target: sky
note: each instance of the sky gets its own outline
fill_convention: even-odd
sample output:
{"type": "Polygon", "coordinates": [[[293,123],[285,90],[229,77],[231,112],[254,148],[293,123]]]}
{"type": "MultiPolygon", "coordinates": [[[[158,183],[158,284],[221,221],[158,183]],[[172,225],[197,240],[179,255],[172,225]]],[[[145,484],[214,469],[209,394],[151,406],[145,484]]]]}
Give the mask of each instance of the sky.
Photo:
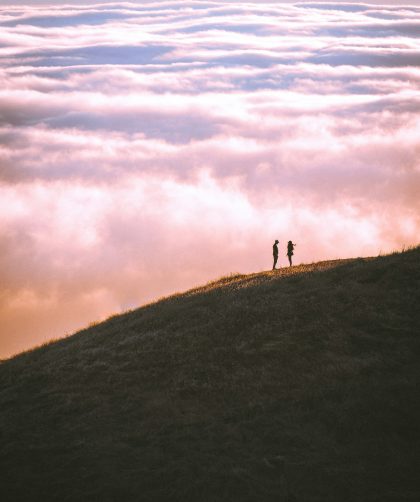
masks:
{"type": "Polygon", "coordinates": [[[414,1],[364,3],[246,2],[172,0],[136,3],[113,3],[27,2],[0,5],[0,358],[5,358],[109,317],[163,297],[229,274],[256,272],[272,268],[272,242],[280,240],[279,266],[286,266],[286,242],[296,242],[295,263],[361,256],[375,256],[419,244],[420,227],[420,4],[414,1]]]}

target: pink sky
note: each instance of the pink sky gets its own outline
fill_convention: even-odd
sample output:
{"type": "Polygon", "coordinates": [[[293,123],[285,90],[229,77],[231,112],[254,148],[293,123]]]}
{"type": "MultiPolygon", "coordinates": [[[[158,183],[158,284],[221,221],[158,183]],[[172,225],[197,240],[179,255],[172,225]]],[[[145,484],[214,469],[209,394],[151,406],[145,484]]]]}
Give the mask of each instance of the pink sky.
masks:
{"type": "Polygon", "coordinates": [[[271,247],[275,238],[281,241],[280,266],[286,266],[285,247],[289,238],[297,243],[295,263],[337,258],[377,255],[420,243],[420,6],[415,2],[383,3],[255,3],[212,1],[167,1],[163,2],[67,5],[53,5],[0,6],[0,359],[69,333],[109,316],[230,273],[268,270],[271,266],[271,247]]]}

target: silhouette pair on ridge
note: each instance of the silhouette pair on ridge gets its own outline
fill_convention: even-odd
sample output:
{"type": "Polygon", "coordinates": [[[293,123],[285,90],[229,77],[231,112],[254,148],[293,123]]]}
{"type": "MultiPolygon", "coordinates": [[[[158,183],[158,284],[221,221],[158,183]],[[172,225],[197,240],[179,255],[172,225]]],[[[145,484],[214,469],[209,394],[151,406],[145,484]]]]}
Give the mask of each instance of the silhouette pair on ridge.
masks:
{"type": "MultiPolygon", "coordinates": [[[[294,248],[296,245],[289,240],[287,246],[287,251],[286,255],[288,258],[290,266],[292,266],[292,259],[294,248]]],[[[275,270],[278,259],[278,245],[279,241],[276,239],[273,246],[273,270],[275,270]]]]}

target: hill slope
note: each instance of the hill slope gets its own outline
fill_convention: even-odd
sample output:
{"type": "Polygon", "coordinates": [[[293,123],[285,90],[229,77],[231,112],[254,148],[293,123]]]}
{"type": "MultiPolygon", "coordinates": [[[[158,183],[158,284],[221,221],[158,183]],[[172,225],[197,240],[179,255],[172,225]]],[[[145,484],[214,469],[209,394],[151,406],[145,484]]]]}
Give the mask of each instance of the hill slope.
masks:
{"type": "Polygon", "coordinates": [[[419,314],[420,252],[419,248],[407,252],[378,258],[328,262],[245,276],[233,276],[111,319],[68,338],[14,358],[0,365],[0,461],[2,501],[287,501],[419,501],[418,465],[420,409],[418,395],[420,318],[419,314]]]}

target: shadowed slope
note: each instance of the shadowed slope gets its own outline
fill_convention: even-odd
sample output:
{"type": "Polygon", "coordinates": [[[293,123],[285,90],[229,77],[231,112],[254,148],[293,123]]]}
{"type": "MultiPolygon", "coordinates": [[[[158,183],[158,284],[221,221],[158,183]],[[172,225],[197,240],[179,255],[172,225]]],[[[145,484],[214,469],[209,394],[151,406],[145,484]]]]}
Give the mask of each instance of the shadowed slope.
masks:
{"type": "Polygon", "coordinates": [[[417,476],[420,412],[418,390],[420,252],[419,248],[405,253],[376,258],[327,262],[244,276],[232,276],[111,319],[68,338],[21,355],[0,365],[0,465],[2,481],[2,500],[199,501],[414,501],[420,498],[417,476]]]}

